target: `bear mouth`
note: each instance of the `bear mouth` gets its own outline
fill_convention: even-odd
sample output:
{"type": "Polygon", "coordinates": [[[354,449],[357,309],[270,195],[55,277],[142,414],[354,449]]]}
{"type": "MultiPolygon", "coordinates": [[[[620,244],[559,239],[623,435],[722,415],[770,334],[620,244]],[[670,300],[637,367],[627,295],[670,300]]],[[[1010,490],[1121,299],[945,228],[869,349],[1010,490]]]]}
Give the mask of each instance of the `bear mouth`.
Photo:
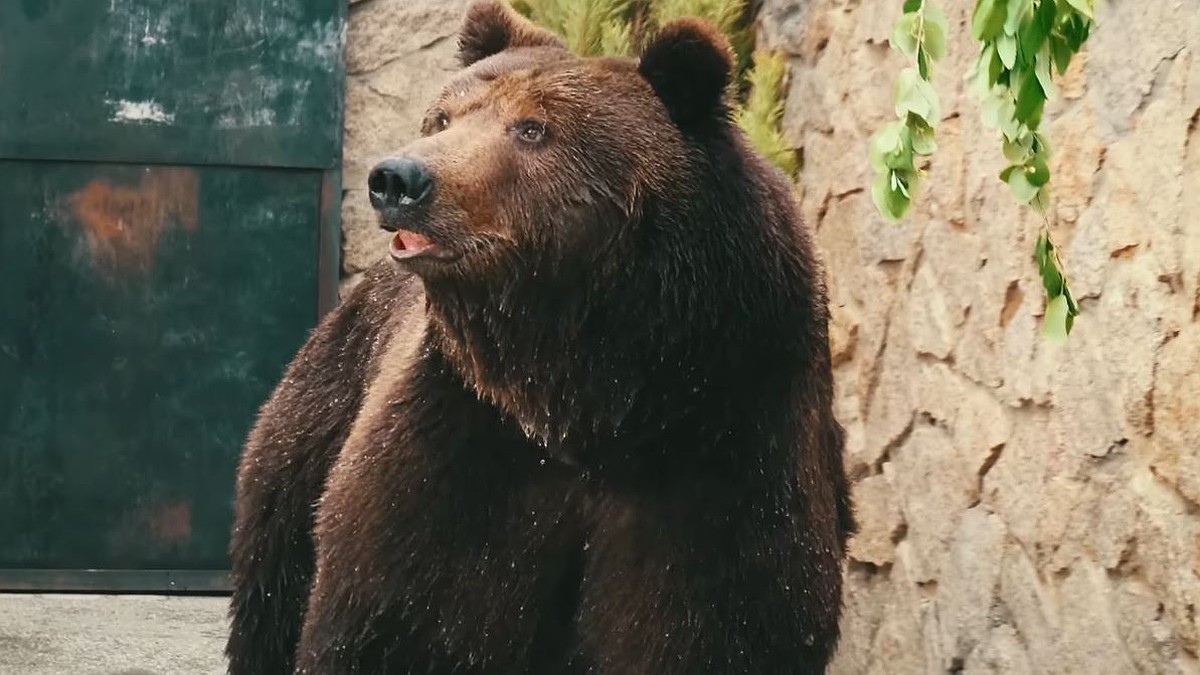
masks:
{"type": "Polygon", "coordinates": [[[450,257],[448,251],[434,242],[427,236],[417,233],[397,228],[394,233],[389,246],[390,256],[397,261],[405,261],[420,258],[434,258],[445,259],[450,257]]]}

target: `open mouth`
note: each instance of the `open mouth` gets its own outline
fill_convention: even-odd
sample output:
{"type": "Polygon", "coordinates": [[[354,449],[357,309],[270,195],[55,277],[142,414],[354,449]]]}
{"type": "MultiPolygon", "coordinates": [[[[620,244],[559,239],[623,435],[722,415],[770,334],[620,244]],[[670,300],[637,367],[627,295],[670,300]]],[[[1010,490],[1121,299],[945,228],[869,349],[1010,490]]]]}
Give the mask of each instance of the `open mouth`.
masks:
{"type": "Polygon", "coordinates": [[[394,260],[401,261],[424,257],[445,258],[447,252],[441,247],[424,235],[404,230],[396,230],[391,240],[389,250],[391,256],[394,260]]]}

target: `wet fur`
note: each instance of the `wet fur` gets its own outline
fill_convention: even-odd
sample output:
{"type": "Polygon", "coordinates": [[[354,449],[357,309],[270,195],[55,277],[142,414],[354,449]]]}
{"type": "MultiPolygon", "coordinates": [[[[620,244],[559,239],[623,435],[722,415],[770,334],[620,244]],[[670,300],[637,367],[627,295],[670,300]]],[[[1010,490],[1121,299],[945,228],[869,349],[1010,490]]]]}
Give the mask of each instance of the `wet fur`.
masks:
{"type": "MultiPolygon", "coordinates": [[[[504,249],[465,273],[416,279],[382,262],[316,330],[263,410],[240,465],[235,534],[230,673],[265,675],[293,672],[312,673],[546,674],[647,675],[823,673],[837,640],[844,544],[854,525],[842,460],[842,430],[833,416],[826,293],[811,243],[797,219],[787,180],[747,147],[710,95],[707,122],[682,124],[672,103],[647,108],[654,80],[626,61],[593,60],[589,76],[631,94],[603,99],[610,118],[648,121],[632,138],[607,139],[647,150],[636,162],[589,147],[589,175],[563,165],[559,192],[520,196],[492,187],[496,218],[537,212],[550,224],[580,213],[578,204],[553,196],[574,187],[587,197],[586,217],[606,222],[536,230],[492,233],[515,242],[538,237],[536,255],[504,249]]],[[[516,32],[474,26],[468,17],[463,61],[500,79],[534,60],[544,80],[580,62],[541,54],[547,40],[522,23],[516,32]]],[[[684,27],[669,39],[714,39],[684,27]]]]}

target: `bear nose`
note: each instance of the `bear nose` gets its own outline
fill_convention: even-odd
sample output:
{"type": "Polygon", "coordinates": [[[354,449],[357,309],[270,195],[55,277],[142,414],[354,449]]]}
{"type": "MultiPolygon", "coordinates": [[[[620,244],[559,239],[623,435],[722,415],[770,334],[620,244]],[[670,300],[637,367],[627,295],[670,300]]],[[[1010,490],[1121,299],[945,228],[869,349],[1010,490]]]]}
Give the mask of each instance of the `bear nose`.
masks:
{"type": "Polygon", "coordinates": [[[372,169],[368,177],[371,204],[375,209],[393,208],[415,204],[427,198],[431,191],[433,182],[433,176],[422,163],[408,157],[399,157],[383,161],[372,169]]]}

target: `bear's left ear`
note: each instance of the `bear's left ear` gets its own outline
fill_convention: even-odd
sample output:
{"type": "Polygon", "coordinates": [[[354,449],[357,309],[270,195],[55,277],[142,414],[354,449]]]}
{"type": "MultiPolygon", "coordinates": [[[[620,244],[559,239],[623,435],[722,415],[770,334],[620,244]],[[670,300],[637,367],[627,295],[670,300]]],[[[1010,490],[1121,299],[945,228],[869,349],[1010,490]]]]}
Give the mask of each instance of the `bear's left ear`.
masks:
{"type": "Polygon", "coordinates": [[[663,102],[675,123],[685,129],[727,117],[728,113],[725,97],[734,66],[732,47],[724,35],[713,25],[696,19],[686,18],[670,22],[661,29],[644,50],[639,65],[639,71],[663,102]]]}
{"type": "Polygon", "coordinates": [[[464,67],[508,49],[543,46],[566,49],[565,45],[552,33],[539,28],[513,11],[501,0],[490,0],[473,4],[469,9],[460,32],[458,42],[460,63],[464,67]]]}

